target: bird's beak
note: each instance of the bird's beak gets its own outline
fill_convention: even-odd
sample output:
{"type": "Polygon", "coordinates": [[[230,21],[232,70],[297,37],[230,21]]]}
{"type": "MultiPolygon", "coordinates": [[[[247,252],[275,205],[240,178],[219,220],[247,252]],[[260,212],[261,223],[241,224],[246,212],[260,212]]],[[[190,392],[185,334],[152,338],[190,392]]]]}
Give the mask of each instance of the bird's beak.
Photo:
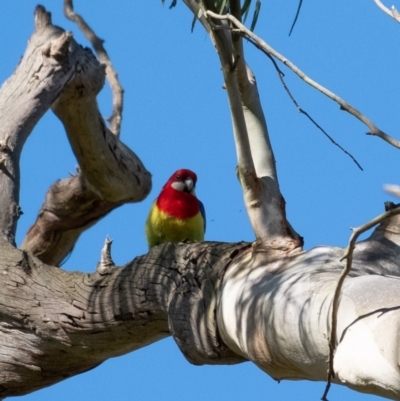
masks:
{"type": "Polygon", "coordinates": [[[185,184],[187,191],[188,192],[193,194],[194,192],[194,183],[192,179],[191,178],[187,178],[185,181],[185,184]]]}

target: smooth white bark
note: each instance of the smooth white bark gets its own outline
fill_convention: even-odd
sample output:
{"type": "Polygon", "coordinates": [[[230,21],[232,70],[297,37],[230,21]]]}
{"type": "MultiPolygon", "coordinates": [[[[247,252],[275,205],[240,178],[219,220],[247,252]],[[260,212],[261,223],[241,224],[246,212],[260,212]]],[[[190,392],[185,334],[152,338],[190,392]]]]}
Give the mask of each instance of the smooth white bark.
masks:
{"type": "MultiPolygon", "coordinates": [[[[338,261],[344,252],[341,248],[318,247],[311,250],[275,263],[257,265],[250,253],[230,266],[226,274],[218,304],[218,322],[224,342],[241,355],[251,360],[276,380],[291,379],[326,380],[333,295],[343,263],[338,261]]],[[[338,341],[334,362],[336,377],[334,382],[346,385],[357,390],[400,400],[399,340],[400,310],[400,281],[398,264],[393,264],[393,255],[375,254],[375,261],[369,261],[365,258],[372,241],[367,248],[363,242],[355,259],[355,269],[344,283],[339,306],[337,335],[338,341]],[[372,271],[376,274],[365,274],[372,271]]]]}

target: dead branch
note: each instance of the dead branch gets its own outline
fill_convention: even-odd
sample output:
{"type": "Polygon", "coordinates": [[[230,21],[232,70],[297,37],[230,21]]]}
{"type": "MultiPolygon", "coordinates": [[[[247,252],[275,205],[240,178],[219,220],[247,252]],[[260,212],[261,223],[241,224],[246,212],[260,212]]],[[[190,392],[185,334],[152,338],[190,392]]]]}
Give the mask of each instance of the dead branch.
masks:
{"type": "Polygon", "coordinates": [[[70,20],[76,23],[79,28],[92,45],[98,57],[100,62],[106,66],[106,74],[113,96],[113,111],[111,116],[108,120],[110,125],[109,130],[118,137],[120,134],[122,118],[123,104],[123,97],[124,91],[119,81],[118,76],[103,45],[104,40],[100,39],[81,16],[74,11],[73,6],[73,0],[64,0],[64,15],[70,20]]]}
{"type": "MultiPolygon", "coordinates": [[[[260,50],[267,54],[271,55],[280,61],[290,69],[305,82],[339,104],[341,109],[351,114],[367,126],[370,130],[367,135],[377,136],[393,146],[400,149],[400,141],[393,138],[378,128],[374,123],[358,110],[346,102],[341,98],[309,77],[293,63],[270,46],[263,40],[248,29],[233,16],[229,14],[220,15],[207,10],[207,15],[216,20],[228,20],[237,28],[233,30],[242,35],[260,50]]],[[[221,26],[222,29],[232,29],[231,27],[221,26]]]]}
{"type": "MultiPolygon", "coordinates": [[[[53,72],[54,68],[52,64],[41,67],[40,73],[49,75],[48,79],[52,85],[63,85],[52,93],[51,86],[46,80],[41,85],[50,98],[46,111],[51,105],[54,112],[64,125],[70,144],[80,166],[79,173],[75,176],[57,181],[49,190],[35,223],[29,230],[21,246],[25,250],[30,251],[47,264],[58,265],[72,250],[81,233],[90,227],[115,208],[125,203],[144,200],[151,188],[151,176],[137,156],[114,135],[110,132],[100,114],[96,98],[104,83],[104,68],[94,56],[92,52],[79,46],[68,34],[70,45],[63,48],[65,61],[61,67],[68,80],[61,80],[53,72]]],[[[42,52],[46,54],[57,54],[53,58],[61,58],[54,44],[67,35],[63,30],[52,25],[51,21],[33,36],[40,44],[42,52]]],[[[18,68],[12,78],[22,80],[24,71],[28,71],[43,58],[40,52],[33,52],[31,48],[35,41],[31,40],[23,60],[27,60],[28,65],[24,65],[23,69],[18,68]]],[[[19,108],[17,102],[8,102],[9,115],[18,116],[19,108]]],[[[25,90],[21,95],[21,101],[28,105],[24,96],[30,92],[25,90]]],[[[23,119],[19,119],[14,125],[21,128],[23,119]]],[[[26,115],[37,110],[33,107],[26,115]]],[[[26,86],[19,84],[22,89],[26,86]]],[[[27,79],[23,82],[32,82],[27,79]]]]}
{"type": "Polygon", "coordinates": [[[35,31],[28,44],[27,52],[21,60],[13,75],[3,84],[0,91],[0,202],[2,213],[0,213],[0,238],[14,244],[18,218],[21,214],[19,203],[20,177],[19,159],[23,146],[36,124],[53,103],[73,74],[72,70],[68,68],[69,59],[68,54],[68,48],[71,44],[71,35],[51,25],[51,17],[41,5],[35,8],[35,31]],[[45,43],[40,40],[44,32],[52,31],[52,35],[45,43]]]}

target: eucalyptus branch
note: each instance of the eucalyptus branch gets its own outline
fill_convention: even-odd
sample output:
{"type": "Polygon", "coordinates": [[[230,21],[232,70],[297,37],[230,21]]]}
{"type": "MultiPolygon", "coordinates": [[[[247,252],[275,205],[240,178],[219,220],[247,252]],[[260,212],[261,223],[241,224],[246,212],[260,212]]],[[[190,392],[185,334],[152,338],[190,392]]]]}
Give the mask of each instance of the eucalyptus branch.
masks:
{"type": "Polygon", "coordinates": [[[73,0],[64,0],[64,15],[70,20],[76,23],[79,28],[92,45],[98,57],[100,62],[106,66],[106,76],[110,86],[113,96],[113,109],[111,117],[108,120],[110,125],[109,130],[119,138],[121,128],[123,105],[123,93],[124,91],[119,81],[118,76],[103,45],[104,40],[100,39],[81,16],[74,11],[73,6],[73,0]]]}
{"type": "MultiPolygon", "coordinates": [[[[266,119],[263,111],[254,75],[250,68],[246,62],[243,45],[242,35],[233,33],[232,38],[233,49],[236,60],[236,69],[238,82],[241,95],[242,105],[244,115],[248,132],[253,161],[256,173],[258,177],[272,177],[274,181],[278,184],[278,179],[275,159],[269,136],[266,119]]],[[[241,21],[241,7],[240,0],[229,0],[231,14],[236,17],[238,21],[241,21]]]]}
{"type": "Polygon", "coordinates": [[[352,228],[352,233],[350,237],[348,245],[340,261],[346,260],[346,264],[339,277],[335,290],[332,304],[331,327],[331,331],[329,341],[329,351],[327,385],[324,394],[321,399],[326,401],[326,396],[330,386],[332,378],[334,378],[335,374],[333,364],[336,347],[337,337],[337,323],[339,299],[344,281],[351,270],[353,257],[353,253],[355,248],[356,242],[359,236],[373,227],[381,223],[385,220],[393,216],[400,214],[400,208],[390,203],[387,211],[376,217],[364,224],[356,228],[352,228]]]}
{"type": "Polygon", "coordinates": [[[309,115],[309,113],[302,108],[294,97],[287,85],[284,79],[284,73],[280,69],[277,64],[275,60],[271,55],[267,54],[274,66],[278,74],[278,76],[281,82],[283,87],[299,112],[307,117],[326,137],[336,146],[340,149],[352,159],[359,169],[363,171],[362,167],[352,154],[347,151],[339,144],[309,115]]]}
{"type": "Polygon", "coordinates": [[[392,18],[399,23],[400,23],[400,14],[398,10],[392,5],[391,9],[387,8],[380,0],[374,0],[374,1],[379,8],[392,18]]]}
{"type": "Polygon", "coordinates": [[[266,54],[268,54],[276,58],[289,68],[305,82],[339,104],[341,109],[346,111],[355,117],[367,126],[370,130],[367,135],[377,136],[393,146],[400,149],[400,141],[393,138],[378,128],[374,123],[358,110],[346,102],[337,95],[315,81],[309,77],[293,63],[270,46],[263,40],[248,29],[233,16],[229,14],[220,15],[207,10],[207,15],[212,18],[218,20],[229,20],[236,28],[234,31],[244,36],[251,43],[266,54]]]}
{"type": "MultiPolygon", "coordinates": [[[[230,107],[239,170],[239,176],[243,179],[247,179],[255,176],[255,169],[250,146],[248,132],[242,105],[241,93],[237,77],[237,64],[239,60],[234,51],[231,39],[227,37],[223,28],[223,23],[219,22],[209,33],[219,55],[226,88],[230,107]],[[245,176],[240,176],[242,171],[245,176]]],[[[242,185],[249,187],[253,186],[242,181],[242,185]]],[[[206,15],[212,11],[204,11],[206,15]]]]}

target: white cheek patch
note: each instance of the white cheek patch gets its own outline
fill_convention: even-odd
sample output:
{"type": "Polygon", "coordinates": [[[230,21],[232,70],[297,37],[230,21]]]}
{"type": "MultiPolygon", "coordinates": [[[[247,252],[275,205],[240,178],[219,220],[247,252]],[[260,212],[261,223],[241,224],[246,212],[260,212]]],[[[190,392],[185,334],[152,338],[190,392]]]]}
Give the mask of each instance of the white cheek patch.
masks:
{"type": "Polygon", "coordinates": [[[170,186],[176,190],[181,191],[183,192],[185,188],[185,183],[183,182],[173,182],[170,186]]]}

